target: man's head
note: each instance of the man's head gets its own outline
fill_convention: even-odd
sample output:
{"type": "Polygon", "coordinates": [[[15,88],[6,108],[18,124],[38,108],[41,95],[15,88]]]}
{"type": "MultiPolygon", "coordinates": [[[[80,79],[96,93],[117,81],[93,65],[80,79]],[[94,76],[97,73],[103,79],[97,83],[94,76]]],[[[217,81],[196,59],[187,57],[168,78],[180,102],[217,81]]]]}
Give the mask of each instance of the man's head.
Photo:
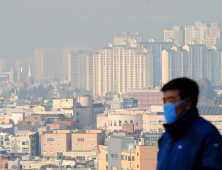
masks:
{"type": "Polygon", "coordinates": [[[184,111],[188,111],[195,107],[196,107],[198,101],[199,89],[197,83],[190,79],[186,78],[177,78],[165,84],[161,90],[163,93],[164,94],[163,99],[164,104],[175,103],[175,104],[181,101],[182,100],[186,99],[186,101],[176,107],[176,112],[177,116],[181,115],[184,111]]]}

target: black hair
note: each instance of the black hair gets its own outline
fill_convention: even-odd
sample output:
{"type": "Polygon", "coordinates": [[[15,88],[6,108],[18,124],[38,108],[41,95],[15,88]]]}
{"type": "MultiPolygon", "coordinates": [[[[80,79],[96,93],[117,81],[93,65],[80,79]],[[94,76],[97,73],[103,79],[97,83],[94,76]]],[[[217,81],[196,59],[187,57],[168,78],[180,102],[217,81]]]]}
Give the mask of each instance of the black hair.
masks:
{"type": "Polygon", "coordinates": [[[192,102],[193,107],[196,107],[198,101],[199,89],[199,88],[196,82],[188,78],[176,78],[178,79],[174,79],[169,82],[162,87],[161,91],[164,92],[168,90],[179,90],[180,94],[181,100],[188,98],[189,98],[193,101],[192,102]]]}

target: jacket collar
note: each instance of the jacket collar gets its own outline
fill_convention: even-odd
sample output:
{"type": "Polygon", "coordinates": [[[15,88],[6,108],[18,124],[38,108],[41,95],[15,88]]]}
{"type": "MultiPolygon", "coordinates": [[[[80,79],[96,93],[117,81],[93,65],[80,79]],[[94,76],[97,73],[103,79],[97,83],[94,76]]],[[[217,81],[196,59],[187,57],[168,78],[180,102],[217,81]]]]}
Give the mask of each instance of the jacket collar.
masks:
{"type": "Polygon", "coordinates": [[[164,126],[166,130],[173,139],[177,139],[181,137],[185,131],[186,130],[188,129],[195,119],[199,117],[197,108],[196,107],[182,117],[175,122],[171,124],[164,124],[164,126]]]}

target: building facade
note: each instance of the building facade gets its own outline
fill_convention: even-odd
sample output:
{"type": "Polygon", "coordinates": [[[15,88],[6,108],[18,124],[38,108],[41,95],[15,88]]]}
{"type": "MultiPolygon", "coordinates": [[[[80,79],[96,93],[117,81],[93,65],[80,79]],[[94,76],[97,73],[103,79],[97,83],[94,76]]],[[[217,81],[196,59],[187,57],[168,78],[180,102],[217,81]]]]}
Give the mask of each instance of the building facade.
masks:
{"type": "Polygon", "coordinates": [[[108,138],[108,146],[99,146],[99,165],[98,169],[101,170],[107,169],[108,170],[119,170],[117,169],[126,170],[130,169],[141,170],[146,170],[149,166],[149,170],[154,170],[156,169],[157,161],[157,146],[150,146],[134,145],[133,142],[132,138],[116,137],[112,137],[108,138]]]}
{"type": "Polygon", "coordinates": [[[178,47],[183,46],[185,41],[184,38],[185,38],[184,36],[184,32],[183,27],[179,26],[174,26],[172,30],[164,29],[164,42],[174,42],[174,44],[178,46],[178,47]]]}
{"type": "Polygon", "coordinates": [[[193,40],[196,44],[205,44],[209,50],[213,45],[215,45],[219,48],[221,48],[222,47],[221,40],[221,24],[217,23],[213,23],[209,24],[199,21],[195,21],[194,26],[189,26],[185,27],[185,44],[192,44],[193,40]]]}
{"type": "Polygon", "coordinates": [[[186,45],[182,48],[177,47],[175,46],[173,47],[169,50],[163,50],[162,53],[162,84],[164,84],[171,80],[175,78],[182,77],[187,77],[193,79],[197,81],[201,79],[207,78],[208,79],[213,83],[214,82],[221,82],[221,50],[218,50],[216,46],[213,46],[212,49],[207,49],[207,45],[193,44],[191,45],[186,45]]]}
{"type": "Polygon", "coordinates": [[[145,50],[147,49],[140,50],[137,40],[133,39],[130,46],[125,45],[117,46],[111,46],[107,48],[101,49],[99,54],[94,55],[93,62],[93,91],[95,96],[99,96],[105,93],[115,91],[121,94],[126,94],[127,89],[140,88],[147,86],[153,86],[153,56],[151,50],[145,50]]]}
{"type": "Polygon", "coordinates": [[[126,45],[126,44],[131,42],[132,39],[137,39],[139,43],[140,42],[143,42],[143,32],[139,31],[135,33],[137,34],[132,35],[128,33],[130,32],[125,31],[123,32],[121,33],[123,34],[117,35],[115,34],[113,38],[114,38],[114,45],[126,45]]]}
{"type": "Polygon", "coordinates": [[[20,131],[15,135],[17,136],[10,136],[10,149],[11,153],[27,153],[33,156],[39,155],[38,154],[38,136],[36,132],[26,131],[20,131]]]}
{"type": "Polygon", "coordinates": [[[44,132],[42,136],[42,156],[47,157],[55,157],[57,156],[57,152],[61,152],[71,150],[71,134],[70,130],[63,130],[57,129],[59,130],[54,130],[51,132],[44,132]]]}
{"type": "Polygon", "coordinates": [[[144,42],[140,43],[140,48],[144,49],[151,50],[151,54],[153,55],[153,73],[152,71],[153,77],[153,87],[161,86],[162,72],[162,51],[166,49],[171,49],[173,47],[174,43],[172,42],[156,42],[156,40],[154,39],[150,39],[149,42],[144,42]]]}
{"type": "Polygon", "coordinates": [[[87,129],[85,133],[73,133],[71,134],[72,138],[72,150],[91,150],[99,145],[103,145],[105,142],[105,133],[100,129],[97,130],[93,129],[87,129]]]}
{"type": "Polygon", "coordinates": [[[76,88],[84,89],[88,91],[93,91],[93,54],[91,51],[87,51],[82,50],[78,51],[72,52],[68,54],[68,79],[71,83],[71,86],[73,89],[76,88]]]}
{"type": "Polygon", "coordinates": [[[157,88],[153,88],[143,87],[145,88],[137,89],[131,89],[127,90],[127,98],[133,98],[138,100],[138,108],[151,108],[152,105],[161,106],[163,105],[162,98],[163,98],[163,94],[162,93],[158,87],[157,88]]]}

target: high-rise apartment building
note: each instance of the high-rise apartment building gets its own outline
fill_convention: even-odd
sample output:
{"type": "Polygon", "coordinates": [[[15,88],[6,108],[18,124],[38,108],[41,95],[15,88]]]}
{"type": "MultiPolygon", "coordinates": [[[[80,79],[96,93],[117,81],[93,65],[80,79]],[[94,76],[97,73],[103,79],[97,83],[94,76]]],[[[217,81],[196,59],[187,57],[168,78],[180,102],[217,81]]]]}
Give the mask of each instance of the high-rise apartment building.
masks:
{"type": "Polygon", "coordinates": [[[182,27],[180,26],[174,26],[172,30],[164,29],[164,42],[174,42],[175,45],[179,46],[179,47],[184,45],[184,31],[182,27]]]}
{"type": "Polygon", "coordinates": [[[130,43],[132,39],[137,39],[138,42],[143,42],[143,32],[139,31],[135,33],[137,34],[133,35],[129,34],[129,32],[125,31],[123,31],[122,34],[118,35],[115,34],[113,38],[114,38],[114,45],[127,45],[127,43],[130,43]]]}
{"type": "Polygon", "coordinates": [[[213,23],[209,24],[199,21],[194,22],[194,26],[189,26],[185,27],[185,44],[192,44],[193,42],[193,41],[197,44],[205,44],[209,50],[213,45],[215,45],[219,48],[221,48],[222,47],[221,38],[221,24],[217,23],[213,23]]]}
{"type": "Polygon", "coordinates": [[[71,87],[73,88],[77,88],[84,89],[88,91],[93,91],[93,53],[90,51],[86,51],[82,50],[80,51],[73,52],[69,54],[68,55],[68,79],[71,83],[71,87]]]}
{"type": "Polygon", "coordinates": [[[138,45],[135,39],[131,41],[133,43],[129,46],[123,46],[125,45],[118,46],[114,46],[110,45],[110,47],[101,49],[99,53],[93,56],[93,87],[94,95],[101,95],[107,92],[111,91],[115,91],[119,93],[126,94],[127,89],[131,89],[140,88],[148,86],[153,86],[153,56],[150,50],[145,50],[147,49],[140,50],[138,45]]]}
{"type": "Polygon", "coordinates": [[[153,55],[153,73],[152,71],[153,77],[153,87],[160,86],[162,77],[162,51],[166,49],[166,50],[172,48],[174,44],[173,42],[156,42],[156,40],[154,39],[150,39],[149,42],[143,42],[138,44],[140,44],[140,48],[143,49],[151,50],[151,54],[153,55]]]}
{"type": "Polygon", "coordinates": [[[44,78],[55,77],[62,77],[63,75],[63,58],[62,51],[55,48],[52,48],[48,47],[46,48],[38,49],[34,50],[34,61],[35,65],[33,73],[33,77],[38,81],[44,78]]]}
{"type": "Polygon", "coordinates": [[[7,70],[7,63],[6,59],[0,59],[0,73],[8,71],[7,70]]]}
{"type": "Polygon", "coordinates": [[[175,78],[182,77],[188,77],[197,81],[201,79],[207,78],[208,79],[212,82],[220,82],[221,80],[221,51],[216,48],[214,45],[212,49],[207,49],[207,47],[208,46],[199,44],[200,45],[191,44],[193,45],[186,45],[182,48],[177,47],[175,46],[173,47],[169,50],[163,50],[162,55],[162,83],[164,84],[171,80],[175,78]]]}

